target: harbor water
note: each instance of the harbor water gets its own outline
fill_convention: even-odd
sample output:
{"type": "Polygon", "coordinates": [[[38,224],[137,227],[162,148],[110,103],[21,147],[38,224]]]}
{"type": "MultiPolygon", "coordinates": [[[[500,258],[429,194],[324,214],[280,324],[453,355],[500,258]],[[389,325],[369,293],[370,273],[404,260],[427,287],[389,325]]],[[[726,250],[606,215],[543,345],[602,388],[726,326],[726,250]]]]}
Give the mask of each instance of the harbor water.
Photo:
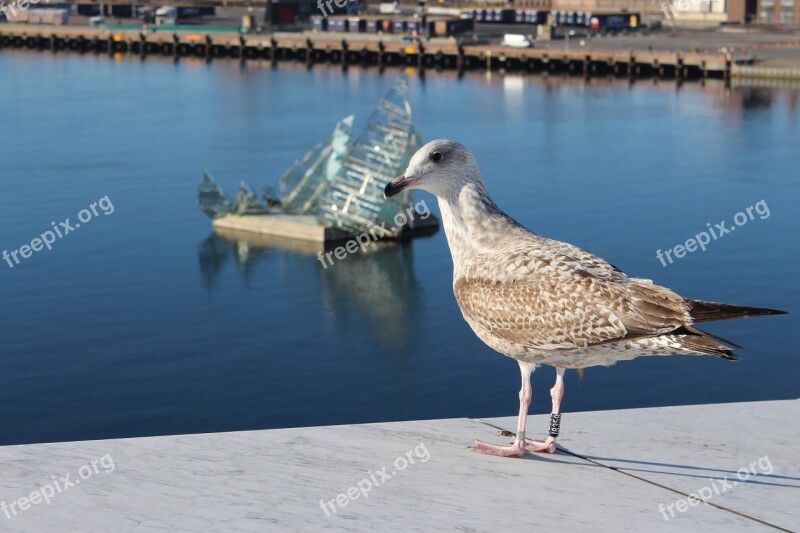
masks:
{"type": "MultiPolygon", "coordinates": [[[[0,292],[4,308],[0,322],[0,444],[6,444],[434,418],[516,415],[519,378],[516,363],[492,351],[476,338],[462,318],[452,294],[452,265],[443,231],[400,245],[386,245],[322,266],[315,247],[238,235],[216,235],[196,204],[196,187],[206,169],[230,195],[243,179],[255,188],[277,184],[281,173],[314,144],[327,138],[339,119],[355,113],[357,130],[401,71],[322,68],[252,62],[148,59],[1,52],[0,251],[17,251],[47,231],[59,229],[61,236],[39,250],[0,262],[0,292]]],[[[528,229],[596,252],[632,276],[651,279],[688,297],[787,310],[791,315],[707,324],[705,329],[744,346],[739,363],[700,357],[649,358],[567,373],[563,427],[569,428],[569,411],[797,398],[800,361],[796,352],[800,202],[800,102],[798,89],[726,88],[721,84],[627,83],[554,78],[429,72],[423,79],[411,74],[409,92],[416,128],[424,139],[453,138],[473,150],[495,201],[528,229]],[[716,236],[702,249],[680,254],[674,248],[721,223],[734,230],[716,236]]],[[[545,366],[534,373],[532,414],[550,412],[549,392],[556,372],[545,366]]],[[[437,214],[436,200],[423,192],[414,196],[437,214]]],[[[529,428],[534,437],[546,428],[529,428]]]]}

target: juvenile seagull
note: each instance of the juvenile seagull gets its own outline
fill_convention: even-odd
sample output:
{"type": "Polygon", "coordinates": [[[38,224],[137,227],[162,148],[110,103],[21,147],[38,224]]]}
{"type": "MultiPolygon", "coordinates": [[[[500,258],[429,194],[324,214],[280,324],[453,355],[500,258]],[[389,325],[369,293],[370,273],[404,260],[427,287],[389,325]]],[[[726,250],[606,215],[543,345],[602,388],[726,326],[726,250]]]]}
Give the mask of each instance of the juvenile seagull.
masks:
{"type": "Polygon", "coordinates": [[[462,314],[476,335],[493,349],[518,361],[521,372],[520,406],[516,437],[512,445],[494,445],[475,440],[472,450],[479,453],[520,458],[527,451],[554,453],[560,424],[560,405],[564,392],[564,369],[610,364],[644,355],[707,355],[736,360],[730,348],[721,342],[735,345],[692,327],[695,322],[785,313],[777,310],[746,307],[687,299],[648,280],[631,278],[599,257],[570,244],[538,236],[505,214],[489,197],[475,159],[465,147],[451,140],[435,140],[422,147],[411,159],[406,173],[387,184],[385,194],[388,198],[407,189],[421,189],[436,195],[454,265],[453,289],[462,314]],[[556,367],[557,377],[551,392],[552,408],[549,435],[544,442],[525,438],[526,420],[532,394],[530,376],[540,363],[556,367]]]}

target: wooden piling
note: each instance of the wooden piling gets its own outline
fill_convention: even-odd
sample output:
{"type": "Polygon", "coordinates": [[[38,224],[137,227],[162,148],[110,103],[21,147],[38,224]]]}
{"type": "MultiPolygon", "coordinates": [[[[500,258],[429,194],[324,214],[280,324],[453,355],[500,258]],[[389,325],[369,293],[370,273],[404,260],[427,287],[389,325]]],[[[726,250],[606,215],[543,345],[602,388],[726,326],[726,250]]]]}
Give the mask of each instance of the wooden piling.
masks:
{"type": "Polygon", "coordinates": [[[627,73],[629,79],[632,79],[637,72],[636,68],[636,62],[635,55],[632,50],[629,50],[628,72],[627,73]]]}

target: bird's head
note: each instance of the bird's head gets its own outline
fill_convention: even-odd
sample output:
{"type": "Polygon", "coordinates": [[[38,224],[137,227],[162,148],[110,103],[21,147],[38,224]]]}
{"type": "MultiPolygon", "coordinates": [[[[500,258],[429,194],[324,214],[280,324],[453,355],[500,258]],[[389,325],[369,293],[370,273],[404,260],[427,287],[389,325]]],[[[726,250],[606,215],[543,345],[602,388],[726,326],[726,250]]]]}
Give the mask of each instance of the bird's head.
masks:
{"type": "Polygon", "coordinates": [[[466,147],[454,141],[441,139],[429,142],[417,151],[411,159],[405,173],[391,181],[385,187],[384,194],[388,198],[408,189],[419,189],[424,190],[442,198],[446,198],[458,193],[465,184],[477,182],[482,185],[482,178],[475,159],[466,147]]]}

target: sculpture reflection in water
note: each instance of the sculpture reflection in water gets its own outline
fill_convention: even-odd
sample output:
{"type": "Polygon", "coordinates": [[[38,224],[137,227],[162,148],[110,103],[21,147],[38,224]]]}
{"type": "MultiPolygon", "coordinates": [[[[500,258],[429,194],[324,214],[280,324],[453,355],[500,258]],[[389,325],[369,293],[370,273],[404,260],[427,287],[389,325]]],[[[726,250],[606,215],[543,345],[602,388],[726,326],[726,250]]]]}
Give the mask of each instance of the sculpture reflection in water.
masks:
{"type": "Polygon", "coordinates": [[[325,244],[232,230],[216,229],[198,246],[198,257],[201,276],[207,291],[214,292],[227,263],[234,262],[247,285],[257,273],[256,265],[263,261],[278,261],[279,274],[275,282],[283,285],[283,293],[319,283],[320,304],[325,311],[326,328],[333,328],[345,334],[354,327],[368,331],[368,335],[385,351],[395,353],[404,349],[417,314],[411,311],[419,306],[419,289],[414,275],[412,241],[381,241],[370,244],[366,252],[351,253],[347,258],[326,269],[322,267],[317,259],[318,253],[330,251],[342,243],[325,244]],[[317,272],[316,281],[309,283],[313,277],[313,272],[317,272]]]}

